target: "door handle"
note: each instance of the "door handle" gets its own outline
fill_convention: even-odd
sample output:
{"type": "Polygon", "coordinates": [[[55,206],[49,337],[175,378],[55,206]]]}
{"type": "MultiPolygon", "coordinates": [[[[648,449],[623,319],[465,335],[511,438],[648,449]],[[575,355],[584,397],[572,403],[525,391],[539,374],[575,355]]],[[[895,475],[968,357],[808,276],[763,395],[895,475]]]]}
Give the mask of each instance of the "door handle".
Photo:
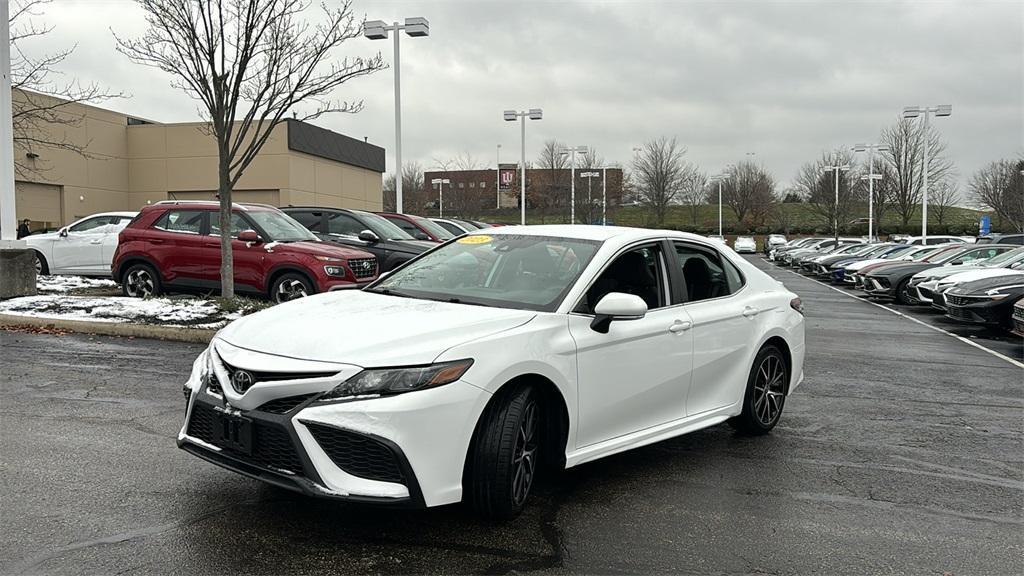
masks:
{"type": "Polygon", "coordinates": [[[148,242],[152,244],[163,244],[165,240],[150,238],[152,239],[148,239],[148,242]]]}
{"type": "Polygon", "coordinates": [[[102,239],[98,239],[96,240],[92,240],[91,239],[90,244],[97,245],[102,244],[102,239]]]}
{"type": "Polygon", "coordinates": [[[744,317],[752,318],[758,315],[760,311],[757,309],[749,306],[745,306],[742,313],[744,317]]]}
{"type": "Polygon", "coordinates": [[[677,320],[669,327],[669,331],[673,333],[679,333],[684,332],[690,329],[693,325],[692,321],[687,320],[685,321],[677,320]]]}

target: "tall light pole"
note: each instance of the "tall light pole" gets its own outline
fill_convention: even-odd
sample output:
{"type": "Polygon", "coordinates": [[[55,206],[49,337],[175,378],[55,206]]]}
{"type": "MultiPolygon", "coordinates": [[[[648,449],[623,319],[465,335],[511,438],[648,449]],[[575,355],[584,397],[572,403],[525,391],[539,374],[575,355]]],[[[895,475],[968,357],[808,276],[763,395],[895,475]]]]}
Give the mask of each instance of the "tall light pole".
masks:
{"type": "MultiPolygon", "coordinates": [[[[592,202],[592,179],[594,178],[601,177],[601,173],[596,171],[590,171],[586,172],[581,172],[581,177],[587,178],[588,184],[588,208],[587,212],[588,218],[592,220],[591,216],[592,202]]],[[[588,222],[586,223],[590,224],[593,222],[588,222]]]]}
{"type": "Polygon", "coordinates": [[[861,180],[867,180],[869,184],[869,207],[868,238],[869,242],[874,241],[873,228],[873,181],[882,179],[882,175],[873,173],[873,159],[875,152],[889,151],[889,146],[882,144],[858,144],[853,147],[853,152],[862,152],[867,151],[869,156],[869,174],[861,177],[861,180]]]}
{"type": "Polygon", "coordinates": [[[497,143],[496,150],[496,209],[500,209],[500,152],[502,145],[497,143]]]}
{"type": "Polygon", "coordinates": [[[846,165],[825,166],[823,170],[825,172],[833,171],[835,175],[835,195],[834,218],[834,237],[835,243],[838,247],[838,232],[839,210],[839,176],[840,172],[846,171],[850,168],[848,164],[846,165]]]}
{"type": "Polygon", "coordinates": [[[922,245],[927,245],[927,211],[928,189],[928,162],[929,117],[932,112],[938,117],[951,116],[952,106],[948,104],[931,107],[904,107],[903,114],[903,118],[915,118],[923,114],[924,118],[923,141],[923,157],[922,178],[923,182],[922,203],[922,245]]]}
{"type": "Polygon", "coordinates": [[[3,30],[0,36],[0,89],[0,132],[3,136],[0,140],[0,234],[0,242],[7,247],[25,247],[24,242],[16,242],[17,230],[15,198],[13,142],[12,100],[10,50],[9,5],[8,0],[0,0],[0,17],[3,23],[3,30]]]}
{"type": "Polygon", "coordinates": [[[571,187],[570,210],[570,224],[575,225],[575,175],[576,153],[587,153],[589,149],[585,146],[577,146],[575,147],[559,149],[559,153],[562,155],[570,155],[571,159],[570,174],[571,172],[571,187]]]}
{"type": "Polygon", "coordinates": [[[438,186],[439,194],[439,218],[443,218],[443,184],[450,184],[450,179],[433,178],[431,181],[432,184],[438,186]]]}
{"type": "MultiPolygon", "coordinates": [[[[607,167],[603,167],[602,170],[602,226],[607,226],[607,220],[606,216],[607,208],[607,167]]],[[[621,199],[621,193],[620,196],[621,199]]]]}
{"type": "Polygon", "coordinates": [[[724,238],[723,231],[722,189],[722,182],[730,178],[732,176],[727,171],[719,174],[711,176],[709,179],[712,181],[717,181],[718,187],[718,224],[719,236],[724,238]]]}
{"type": "Polygon", "coordinates": [[[410,37],[425,37],[429,35],[429,24],[426,18],[419,17],[405,18],[405,23],[400,25],[397,21],[388,27],[385,22],[378,20],[364,22],[364,35],[371,40],[387,39],[389,32],[394,32],[394,74],[395,96],[395,121],[396,143],[395,147],[396,167],[396,210],[399,214],[403,213],[402,161],[401,150],[401,108],[400,85],[400,60],[399,31],[404,30],[410,37]]]}
{"type": "Polygon", "coordinates": [[[504,110],[503,115],[505,121],[514,121],[518,118],[521,123],[521,194],[520,198],[521,218],[521,225],[526,225],[526,220],[525,216],[527,199],[525,193],[526,181],[525,125],[525,120],[528,116],[531,120],[541,120],[543,116],[542,109],[534,108],[526,111],[504,110]]]}

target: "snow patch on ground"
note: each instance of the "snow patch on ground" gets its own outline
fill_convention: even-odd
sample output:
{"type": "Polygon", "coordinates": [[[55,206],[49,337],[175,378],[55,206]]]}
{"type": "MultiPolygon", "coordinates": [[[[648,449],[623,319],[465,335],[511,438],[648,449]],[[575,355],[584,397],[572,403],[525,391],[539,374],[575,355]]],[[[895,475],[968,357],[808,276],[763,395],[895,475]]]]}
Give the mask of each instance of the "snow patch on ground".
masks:
{"type": "Polygon", "coordinates": [[[121,297],[94,297],[59,294],[47,294],[12,299],[0,302],[0,313],[44,318],[192,327],[197,328],[218,328],[239,317],[240,313],[225,313],[212,301],[193,298],[160,298],[144,299],[121,297]]]}
{"type": "Polygon", "coordinates": [[[50,293],[67,293],[73,291],[88,289],[116,288],[117,284],[112,280],[108,279],[92,278],[77,276],[53,275],[41,275],[37,277],[37,288],[39,292],[50,293]]]}

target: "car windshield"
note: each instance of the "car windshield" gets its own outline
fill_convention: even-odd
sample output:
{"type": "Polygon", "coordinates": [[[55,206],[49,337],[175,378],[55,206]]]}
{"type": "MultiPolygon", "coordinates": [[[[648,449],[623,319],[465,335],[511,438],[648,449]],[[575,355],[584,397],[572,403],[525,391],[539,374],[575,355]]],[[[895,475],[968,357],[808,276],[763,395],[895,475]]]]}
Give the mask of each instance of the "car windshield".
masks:
{"type": "Polygon", "coordinates": [[[361,211],[354,211],[359,217],[361,221],[371,229],[379,238],[389,240],[414,240],[412,236],[388,220],[373,213],[361,211]]]}
{"type": "Polygon", "coordinates": [[[1024,247],[1008,251],[993,257],[981,263],[982,266],[996,268],[1010,265],[1014,263],[1019,259],[1024,258],[1024,247]]]}
{"type": "Polygon", "coordinates": [[[871,249],[861,254],[865,256],[874,256],[882,253],[893,248],[892,244],[886,244],[882,245],[876,245],[871,247],[871,249]]]}
{"type": "Polygon", "coordinates": [[[940,249],[938,246],[934,246],[921,249],[911,253],[910,260],[915,261],[921,261],[938,251],[940,249]]]}
{"type": "Polygon", "coordinates": [[[315,241],[318,240],[312,233],[292,218],[282,212],[267,210],[253,210],[246,213],[263,231],[269,237],[265,240],[276,242],[315,241]]]}
{"type": "Polygon", "coordinates": [[[947,249],[931,254],[922,260],[923,262],[943,264],[971,250],[974,247],[961,247],[953,249],[947,249]]]}
{"type": "Polygon", "coordinates": [[[460,225],[468,231],[472,231],[480,228],[480,227],[468,221],[456,219],[452,219],[452,221],[460,225]]]}
{"type": "Polygon", "coordinates": [[[898,247],[893,248],[889,251],[884,253],[879,256],[880,259],[891,259],[903,256],[909,253],[916,248],[913,246],[907,245],[903,245],[898,247]]]}
{"type": "Polygon", "coordinates": [[[435,237],[442,241],[454,238],[454,235],[444,228],[429,219],[417,216],[407,215],[410,218],[418,225],[429,232],[435,237]]]}
{"type": "Polygon", "coordinates": [[[417,259],[371,286],[368,291],[391,295],[439,301],[528,310],[554,311],[599,248],[601,242],[568,238],[522,235],[496,235],[474,234],[463,237],[417,259]]]}

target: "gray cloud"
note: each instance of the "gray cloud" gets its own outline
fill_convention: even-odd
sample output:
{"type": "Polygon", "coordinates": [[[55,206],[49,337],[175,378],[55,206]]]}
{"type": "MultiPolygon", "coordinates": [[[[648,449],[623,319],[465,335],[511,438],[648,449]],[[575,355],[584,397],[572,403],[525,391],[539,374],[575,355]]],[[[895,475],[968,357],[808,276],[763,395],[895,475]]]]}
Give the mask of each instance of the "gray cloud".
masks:
{"type": "MultiPolygon", "coordinates": [[[[535,158],[542,142],[552,137],[573,145],[592,145],[608,160],[629,163],[632,147],[654,136],[674,135],[689,149],[689,157],[711,173],[753,151],[781,182],[789,182],[801,164],[825,149],[873,140],[905,105],[953,103],[954,116],[936,121],[962,179],[990,160],[1021,154],[1024,149],[1024,18],[1020,2],[509,2],[507,1],[361,2],[355,7],[372,19],[390,20],[423,15],[431,21],[430,38],[402,38],[403,138],[405,159],[433,165],[432,158],[445,158],[466,151],[492,166],[497,143],[506,162],[519,157],[519,127],[501,120],[503,108],[544,107],[546,119],[527,124],[527,158],[535,158]]],[[[160,72],[132,64],[115,51],[111,32],[136,36],[145,28],[144,15],[128,0],[56,0],[42,19],[57,29],[31,47],[38,51],[79,44],[66,69],[69,74],[132,94],[130,99],[109,103],[110,107],[161,121],[194,121],[197,107],[160,72]]],[[[322,117],[320,125],[385,146],[393,167],[393,75],[389,70],[345,86],[337,96],[366,102],[363,113],[322,117]]],[[[359,40],[346,47],[349,54],[367,54],[379,50],[391,62],[392,43],[359,40]]]]}

